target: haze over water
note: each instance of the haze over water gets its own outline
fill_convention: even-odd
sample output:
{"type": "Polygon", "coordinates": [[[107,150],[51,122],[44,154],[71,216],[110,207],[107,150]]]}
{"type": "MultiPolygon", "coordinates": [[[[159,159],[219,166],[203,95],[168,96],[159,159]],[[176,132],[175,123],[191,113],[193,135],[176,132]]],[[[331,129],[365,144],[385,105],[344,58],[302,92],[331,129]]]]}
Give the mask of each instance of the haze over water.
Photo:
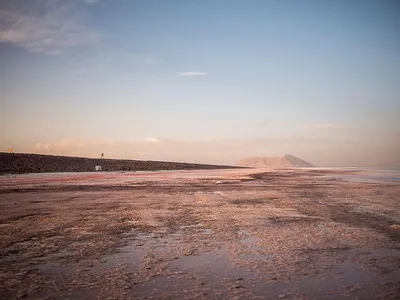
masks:
{"type": "Polygon", "coordinates": [[[400,168],[361,168],[363,174],[359,176],[355,175],[356,176],[349,175],[350,179],[354,178],[359,179],[387,181],[400,181],[400,168]]]}
{"type": "Polygon", "coordinates": [[[332,175],[326,175],[326,177],[339,178],[347,180],[358,181],[400,181],[400,168],[396,167],[388,167],[384,168],[380,167],[326,167],[322,168],[316,168],[323,170],[337,170],[352,171],[356,172],[348,174],[332,175]]]}

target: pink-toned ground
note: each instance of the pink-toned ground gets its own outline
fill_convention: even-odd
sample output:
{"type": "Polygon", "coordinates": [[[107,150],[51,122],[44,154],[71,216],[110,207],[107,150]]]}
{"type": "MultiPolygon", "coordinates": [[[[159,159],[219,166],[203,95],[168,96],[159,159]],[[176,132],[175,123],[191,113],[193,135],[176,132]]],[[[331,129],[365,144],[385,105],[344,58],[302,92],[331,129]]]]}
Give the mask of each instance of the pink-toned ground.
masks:
{"type": "Polygon", "coordinates": [[[28,298],[33,299],[272,299],[280,298],[301,299],[396,299],[400,292],[400,225],[400,184],[395,182],[348,182],[341,177],[346,171],[312,170],[232,170],[193,171],[36,174],[8,175],[0,176],[0,299],[28,298]]]}

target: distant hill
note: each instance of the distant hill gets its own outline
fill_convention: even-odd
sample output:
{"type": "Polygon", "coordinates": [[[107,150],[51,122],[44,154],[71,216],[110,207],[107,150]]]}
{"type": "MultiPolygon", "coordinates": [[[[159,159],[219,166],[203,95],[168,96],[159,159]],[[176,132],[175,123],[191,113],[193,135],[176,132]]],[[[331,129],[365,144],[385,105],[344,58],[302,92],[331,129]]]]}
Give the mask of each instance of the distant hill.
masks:
{"type": "Polygon", "coordinates": [[[263,168],[282,168],[305,167],[315,167],[310,163],[291,155],[287,154],[282,157],[250,157],[244,158],[237,162],[236,166],[246,167],[263,168]]]}
{"type": "Polygon", "coordinates": [[[11,153],[4,153],[0,152],[0,173],[28,173],[51,172],[82,172],[95,171],[95,166],[101,165],[103,171],[136,171],[169,170],[209,169],[236,168],[232,166],[199,164],[175,162],[155,161],[129,160],[123,159],[108,159],[60,156],[33,154],[11,153]]]}

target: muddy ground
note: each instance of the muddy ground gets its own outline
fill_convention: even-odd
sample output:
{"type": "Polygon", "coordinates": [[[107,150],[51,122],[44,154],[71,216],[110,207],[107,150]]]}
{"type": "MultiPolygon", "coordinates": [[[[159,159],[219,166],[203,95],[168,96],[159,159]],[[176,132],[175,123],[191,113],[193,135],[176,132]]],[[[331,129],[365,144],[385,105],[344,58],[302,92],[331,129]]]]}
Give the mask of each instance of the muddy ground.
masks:
{"type": "Polygon", "coordinates": [[[265,170],[229,170],[207,171],[138,173],[103,173],[74,175],[70,174],[37,174],[0,176],[0,299],[277,299],[398,299],[400,290],[400,182],[349,182],[340,178],[340,172],[313,170],[286,170],[265,172],[265,170]]]}

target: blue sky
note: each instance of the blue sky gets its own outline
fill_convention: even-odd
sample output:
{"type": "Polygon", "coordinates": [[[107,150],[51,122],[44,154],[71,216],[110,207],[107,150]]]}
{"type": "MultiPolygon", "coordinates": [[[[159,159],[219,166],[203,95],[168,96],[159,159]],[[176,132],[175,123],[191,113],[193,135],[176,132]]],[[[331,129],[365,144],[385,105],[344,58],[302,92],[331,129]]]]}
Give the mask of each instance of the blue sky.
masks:
{"type": "Polygon", "coordinates": [[[232,163],[244,156],[281,156],[288,152],[321,165],[400,165],[400,1],[314,1],[158,0],[64,0],[0,1],[0,122],[0,151],[12,147],[18,152],[29,152],[97,156],[104,151],[107,156],[146,159],[165,159],[217,163],[232,163]]]}

